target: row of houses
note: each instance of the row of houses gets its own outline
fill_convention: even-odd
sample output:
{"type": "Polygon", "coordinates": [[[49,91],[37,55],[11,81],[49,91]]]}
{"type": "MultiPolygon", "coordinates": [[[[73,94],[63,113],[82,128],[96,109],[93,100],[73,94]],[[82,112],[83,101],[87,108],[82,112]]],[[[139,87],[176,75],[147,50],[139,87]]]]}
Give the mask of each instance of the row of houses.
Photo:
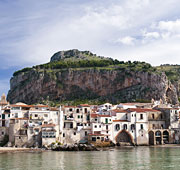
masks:
{"type": "Polygon", "coordinates": [[[9,104],[6,100],[6,96],[2,95],[0,102],[0,141],[3,141],[8,135],[8,146],[25,147],[38,147],[47,146],[58,141],[63,144],[86,143],[86,142],[95,143],[112,142],[116,144],[150,145],[164,144],[169,143],[180,143],[180,125],[179,118],[180,108],[166,104],[159,103],[152,101],[152,103],[125,103],[114,105],[107,103],[99,106],[95,105],[82,104],[77,106],[60,106],[59,108],[55,108],[44,105],[28,105],[23,103],[9,104]]]}

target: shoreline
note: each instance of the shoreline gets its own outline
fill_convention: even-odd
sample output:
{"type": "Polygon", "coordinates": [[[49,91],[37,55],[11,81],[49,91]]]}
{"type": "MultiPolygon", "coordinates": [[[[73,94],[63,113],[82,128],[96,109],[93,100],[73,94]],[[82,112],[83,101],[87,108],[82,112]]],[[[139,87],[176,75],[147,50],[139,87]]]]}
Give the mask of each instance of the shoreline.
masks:
{"type": "Polygon", "coordinates": [[[4,153],[17,152],[41,152],[46,151],[40,148],[36,148],[38,149],[34,148],[21,148],[7,147],[0,147],[0,153],[4,153]]]}
{"type": "MultiPolygon", "coordinates": [[[[3,153],[14,153],[19,152],[17,153],[22,152],[41,152],[54,151],[52,150],[45,150],[41,148],[22,148],[6,147],[0,147],[0,154],[3,153]]],[[[180,148],[180,144],[167,144],[165,145],[159,145],[143,146],[127,146],[111,147],[101,147],[97,148],[100,149],[101,151],[105,150],[104,151],[116,149],[127,148],[145,147],[156,148],[180,148]]],[[[74,152],[79,152],[77,151],[71,151],[74,152]]],[[[59,152],[63,152],[63,151],[61,151],[59,152]]],[[[65,152],[67,151],[64,151],[64,153],[65,152]]],[[[58,152],[60,151],[56,151],[58,152]]]]}

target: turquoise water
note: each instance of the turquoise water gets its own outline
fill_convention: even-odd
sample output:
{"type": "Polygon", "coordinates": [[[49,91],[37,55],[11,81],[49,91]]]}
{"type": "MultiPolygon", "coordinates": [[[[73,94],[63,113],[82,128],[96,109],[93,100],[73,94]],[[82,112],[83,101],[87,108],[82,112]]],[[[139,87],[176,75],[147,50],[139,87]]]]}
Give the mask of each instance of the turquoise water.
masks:
{"type": "Polygon", "coordinates": [[[101,170],[99,169],[108,170],[119,170],[123,169],[132,170],[139,169],[146,170],[150,169],[153,170],[157,169],[158,170],[163,169],[161,170],[172,169],[180,169],[180,148],[160,148],[140,147],[135,148],[124,148],[111,150],[107,151],[91,152],[53,152],[31,153],[0,153],[0,170],[47,170],[45,169],[54,170],[101,170]]]}

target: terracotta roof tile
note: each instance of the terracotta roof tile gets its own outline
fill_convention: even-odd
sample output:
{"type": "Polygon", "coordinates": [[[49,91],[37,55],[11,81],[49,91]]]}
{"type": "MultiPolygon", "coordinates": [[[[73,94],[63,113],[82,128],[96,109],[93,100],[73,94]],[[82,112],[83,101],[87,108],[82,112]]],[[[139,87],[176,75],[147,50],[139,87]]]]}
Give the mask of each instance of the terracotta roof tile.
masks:
{"type": "Polygon", "coordinates": [[[150,109],[146,109],[142,108],[144,109],[138,108],[130,108],[126,110],[129,110],[127,111],[134,112],[160,112],[158,110],[150,109]]]}
{"type": "Polygon", "coordinates": [[[127,120],[113,120],[113,122],[130,122],[127,120]]]}

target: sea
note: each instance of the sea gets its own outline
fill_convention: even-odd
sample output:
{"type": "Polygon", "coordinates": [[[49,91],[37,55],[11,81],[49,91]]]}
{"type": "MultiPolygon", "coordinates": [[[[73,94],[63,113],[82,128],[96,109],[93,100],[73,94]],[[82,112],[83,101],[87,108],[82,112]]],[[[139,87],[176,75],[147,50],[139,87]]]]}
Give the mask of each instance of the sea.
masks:
{"type": "Polygon", "coordinates": [[[130,147],[109,149],[100,151],[96,151],[62,152],[55,151],[35,152],[20,152],[0,153],[0,170],[102,170],[162,170],[169,170],[171,169],[176,170],[180,170],[180,147],[146,147],[140,146],[142,147],[130,147]]]}

